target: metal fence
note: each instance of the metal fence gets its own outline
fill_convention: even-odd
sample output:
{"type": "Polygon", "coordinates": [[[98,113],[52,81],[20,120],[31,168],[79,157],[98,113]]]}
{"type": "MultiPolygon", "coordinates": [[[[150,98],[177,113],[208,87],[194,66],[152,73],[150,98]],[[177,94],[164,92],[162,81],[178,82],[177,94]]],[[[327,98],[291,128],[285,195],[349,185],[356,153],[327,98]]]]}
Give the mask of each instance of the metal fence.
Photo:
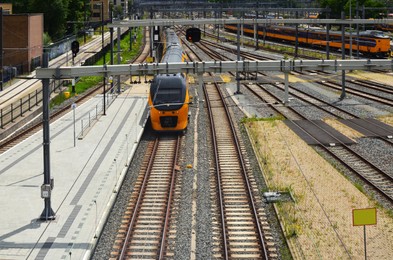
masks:
{"type": "MultiPolygon", "coordinates": [[[[27,113],[33,110],[36,105],[41,107],[42,103],[42,88],[41,88],[34,91],[14,102],[4,108],[0,109],[0,129],[4,129],[6,125],[11,124],[9,123],[14,123],[16,118],[23,116],[27,113]]],[[[50,85],[50,94],[55,93],[60,91],[63,81],[59,81],[57,82],[53,81],[50,85]]]]}
{"type": "MultiPolygon", "coordinates": [[[[93,124],[97,121],[100,114],[103,114],[103,108],[104,108],[103,104],[103,100],[101,100],[94,108],[88,112],[86,117],[82,118],[80,121],[80,125],[81,125],[79,134],[77,136],[78,139],[83,139],[85,135],[86,135],[93,124]]],[[[106,107],[109,107],[117,96],[116,94],[109,94],[108,92],[104,95],[106,95],[106,107]]]]}

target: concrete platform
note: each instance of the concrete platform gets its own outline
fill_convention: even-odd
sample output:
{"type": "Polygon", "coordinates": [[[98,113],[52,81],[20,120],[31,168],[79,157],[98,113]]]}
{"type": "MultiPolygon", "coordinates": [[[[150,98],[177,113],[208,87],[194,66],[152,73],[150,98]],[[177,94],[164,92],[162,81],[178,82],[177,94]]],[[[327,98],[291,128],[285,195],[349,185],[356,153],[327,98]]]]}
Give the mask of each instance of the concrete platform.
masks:
{"type": "Polygon", "coordinates": [[[43,133],[40,131],[20,144],[0,155],[0,209],[0,259],[87,259],[90,255],[112,203],[115,199],[119,185],[124,177],[127,166],[135,151],[142,134],[147,118],[147,85],[134,85],[128,90],[114,98],[112,103],[106,110],[106,116],[98,116],[97,120],[92,120],[97,106],[102,106],[102,96],[98,96],[75,108],[75,133],[77,137],[81,131],[82,119],[86,128],[82,139],[76,138],[74,147],[74,128],[73,111],[50,125],[51,142],[50,147],[50,172],[54,182],[51,199],[52,208],[56,216],[55,220],[49,221],[39,220],[44,207],[44,201],[41,197],[40,188],[44,181],[43,168],[43,133]],[[90,126],[86,125],[90,116],[90,126]]]}

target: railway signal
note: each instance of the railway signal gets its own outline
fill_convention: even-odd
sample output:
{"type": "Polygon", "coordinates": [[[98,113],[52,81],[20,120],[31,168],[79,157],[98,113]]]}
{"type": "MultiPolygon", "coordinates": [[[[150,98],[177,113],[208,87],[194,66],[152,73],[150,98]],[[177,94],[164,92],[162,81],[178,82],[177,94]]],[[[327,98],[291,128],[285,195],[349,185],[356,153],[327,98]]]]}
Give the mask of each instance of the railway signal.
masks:
{"type": "Polygon", "coordinates": [[[199,42],[201,37],[201,30],[197,28],[193,28],[195,27],[191,28],[190,28],[186,30],[186,39],[190,42],[199,42]]]}
{"type": "Polygon", "coordinates": [[[71,48],[73,55],[73,57],[77,57],[76,56],[79,51],[79,42],[77,41],[73,41],[71,44],[71,48]]]}

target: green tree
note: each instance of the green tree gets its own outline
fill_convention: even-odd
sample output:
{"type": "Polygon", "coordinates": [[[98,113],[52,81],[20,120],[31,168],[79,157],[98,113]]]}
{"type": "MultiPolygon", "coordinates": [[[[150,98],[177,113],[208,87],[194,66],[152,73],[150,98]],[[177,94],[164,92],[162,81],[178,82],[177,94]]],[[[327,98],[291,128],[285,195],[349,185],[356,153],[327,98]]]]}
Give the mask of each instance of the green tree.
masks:
{"type": "MultiPolygon", "coordinates": [[[[330,10],[331,10],[329,14],[331,16],[328,18],[341,18],[341,14],[342,8],[346,4],[347,0],[319,0],[321,8],[330,8],[330,10]]],[[[321,18],[326,18],[327,13],[322,13],[321,18]]]]}
{"type": "Polygon", "coordinates": [[[85,19],[88,20],[90,15],[90,11],[89,2],[85,0],[69,0],[68,8],[67,23],[68,24],[67,28],[67,32],[68,34],[77,33],[84,29],[85,21],[85,19]]]}
{"type": "Polygon", "coordinates": [[[44,13],[44,31],[48,33],[54,41],[55,41],[63,37],[66,31],[66,24],[68,12],[68,6],[69,0],[50,0],[52,1],[44,0],[31,0],[30,3],[30,8],[29,8],[31,12],[44,13]]]}
{"type": "MultiPolygon", "coordinates": [[[[334,18],[341,19],[341,13],[343,6],[344,8],[345,16],[349,18],[349,7],[351,4],[352,17],[355,17],[356,13],[356,1],[360,9],[361,9],[363,5],[368,8],[377,8],[374,10],[366,10],[365,18],[378,18],[379,13],[384,12],[379,8],[386,8],[392,2],[391,0],[387,1],[381,0],[319,0],[320,6],[322,8],[330,8],[331,10],[330,14],[330,18],[334,18]]],[[[326,18],[325,13],[321,14],[321,18],[326,18]]]]}
{"type": "Polygon", "coordinates": [[[117,6],[113,6],[113,18],[117,18],[122,19],[123,17],[123,7],[119,5],[115,5],[117,6]]]}

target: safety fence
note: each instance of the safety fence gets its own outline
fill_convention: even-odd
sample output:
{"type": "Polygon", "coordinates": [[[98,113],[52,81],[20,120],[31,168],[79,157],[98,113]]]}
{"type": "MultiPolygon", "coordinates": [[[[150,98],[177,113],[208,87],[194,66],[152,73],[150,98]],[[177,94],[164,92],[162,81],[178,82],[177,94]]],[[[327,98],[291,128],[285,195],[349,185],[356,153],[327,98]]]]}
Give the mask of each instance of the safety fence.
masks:
{"type": "MultiPolygon", "coordinates": [[[[104,108],[103,104],[103,100],[101,100],[94,108],[87,113],[85,117],[83,117],[80,121],[80,131],[78,135],[77,136],[78,139],[83,139],[86,135],[91,127],[98,120],[99,116],[103,114],[104,108]]],[[[107,92],[105,98],[105,100],[106,108],[110,106],[117,96],[117,94],[111,94],[107,92]]]]}
{"type": "MultiPolygon", "coordinates": [[[[18,117],[23,117],[27,113],[35,109],[36,106],[42,107],[42,95],[43,93],[42,88],[40,88],[26,95],[12,103],[0,109],[0,126],[3,130],[7,125],[15,122],[18,117]]],[[[63,86],[63,81],[53,81],[50,85],[50,93],[52,94],[61,92],[62,84],[63,86]]]]}

